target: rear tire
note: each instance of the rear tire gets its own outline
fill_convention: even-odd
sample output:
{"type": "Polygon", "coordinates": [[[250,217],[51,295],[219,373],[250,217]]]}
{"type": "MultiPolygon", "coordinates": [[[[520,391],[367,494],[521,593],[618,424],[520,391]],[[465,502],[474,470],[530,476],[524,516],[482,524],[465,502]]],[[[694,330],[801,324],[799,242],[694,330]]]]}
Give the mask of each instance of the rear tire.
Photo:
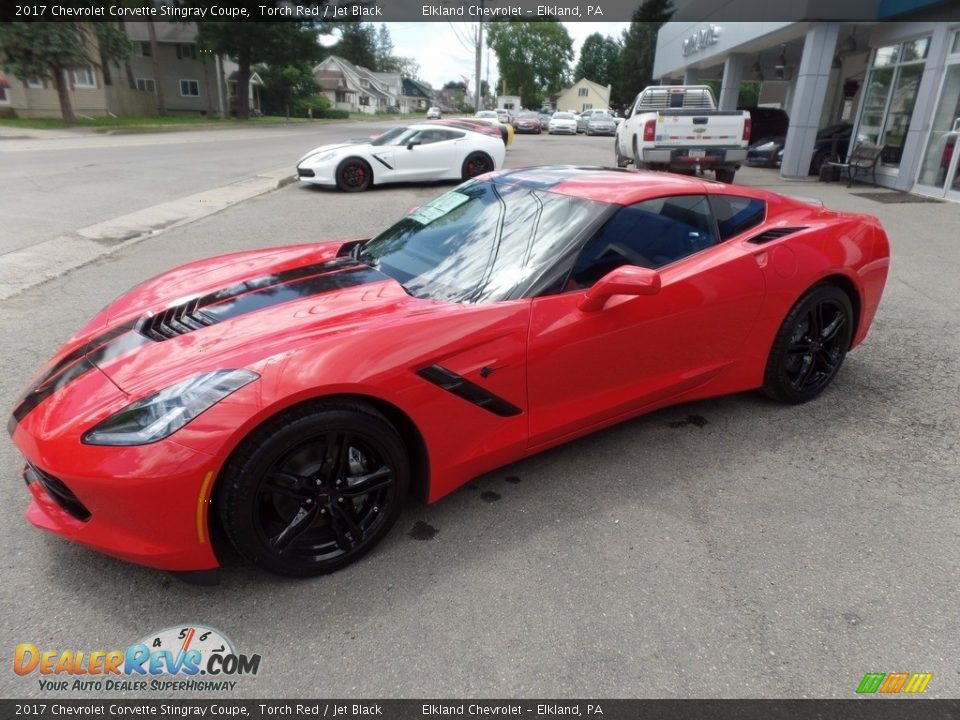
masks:
{"type": "Polygon", "coordinates": [[[841,366],[852,340],[853,320],[852,304],[846,292],[833,284],[821,284],[810,289],[791,309],[777,333],[770,352],[765,370],[763,390],[772,399],[791,404],[804,403],[818,396],[832,381],[841,366]]]}
{"type": "Polygon", "coordinates": [[[382,415],[364,403],[348,401],[330,401],[296,407],[275,417],[248,437],[227,463],[217,487],[217,504],[223,530],[243,558],[277,574],[305,577],[333,572],[364,556],[385,536],[400,514],[409,484],[409,466],[406,449],[394,428],[382,415]]]}
{"type": "Polygon", "coordinates": [[[728,184],[733,184],[736,172],[735,170],[718,168],[714,172],[717,181],[728,184]]]}
{"type": "Polygon", "coordinates": [[[494,170],[494,162],[489,156],[482,152],[474,152],[467,156],[462,165],[461,172],[462,180],[467,180],[494,170]]]}

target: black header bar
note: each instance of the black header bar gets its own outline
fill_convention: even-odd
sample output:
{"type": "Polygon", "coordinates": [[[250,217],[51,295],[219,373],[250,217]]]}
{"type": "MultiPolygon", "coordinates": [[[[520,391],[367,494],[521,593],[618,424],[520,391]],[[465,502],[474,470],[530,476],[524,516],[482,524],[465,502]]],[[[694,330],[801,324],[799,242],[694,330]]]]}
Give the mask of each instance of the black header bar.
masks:
{"type": "MultiPolygon", "coordinates": [[[[166,2],[141,2],[98,0],[62,0],[58,2],[7,0],[0,4],[0,22],[79,21],[104,22],[153,20],[182,22],[237,21],[394,22],[469,22],[503,20],[558,20],[566,22],[627,22],[641,4],[640,0],[266,0],[262,2],[237,2],[210,0],[173,0],[166,2]]],[[[925,19],[955,19],[960,16],[958,5],[950,0],[877,0],[873,2],[858,0],[800,0],[790,3],[731,0],[709,2],[705,1],[682,3],[673,20],[718,22],[827,20],[873,22],[920,14],[925,19]]]]}
{"type": "Polygon", "coordinates": [[[511,700],[237,700],[222,699],[172,700],[61,700],[51,697],[29,700],[0,700],[0,716],[5,720],[17,718],[104,718],[127,717],[179,720],[186,718],[241,718],[259,720],[328,718],[332,720],[350,720],[378,718],[386,720],[405,720],[457,718],[592,718],[608,720],[786,720],[813,718],[820,720],[952,720],[960,716],[960,700],[929,700],[915,698],[820,700],[511,700]]]}

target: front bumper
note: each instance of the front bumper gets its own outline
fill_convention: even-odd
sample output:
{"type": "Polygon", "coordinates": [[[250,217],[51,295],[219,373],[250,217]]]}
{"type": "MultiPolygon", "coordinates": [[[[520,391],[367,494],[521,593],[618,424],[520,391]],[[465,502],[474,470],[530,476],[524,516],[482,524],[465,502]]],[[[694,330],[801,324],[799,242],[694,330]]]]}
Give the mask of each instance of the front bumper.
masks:
{"type": "Polygon", "coordinates": [[[12,439],[27,461],[23,476],[32,499],[25,514],[32,525],[87,547],[130,562],[168,571],[206,571],[220,566],[209,538],[208,524],[209,496],[218,467],[214,457],[167,440],[145,446],[121,447],[90,446],[78,443],[68,448],[63,439],[49,439],[30,432],[21,424],[15,430],[12,439]]]}
{"type": "Polygon", "coordinates": [[[302,182],[313,184],[328,186],[335,186],[336,184],[332,169],[321,167],[297,166],[296,171],[296,177],[302,182]]]}
{"type": "Polygon", "coordinates": [[[667,164],[678,167],[688,167],[692,165],[710,166],[721,165],[736,165],[744,162],[747,154],[747,148],[728,148],[705,147],[701,148],[645,148],[642,152],[644,162],[660,164],[667,164]]]}
{"type": "Polygon", "coordinates": [[[577,131],[575,127],[554,127],[549,129],[549,134],[565,134],[576,135],[577,131]]]}
{"type": "Polygon", "coordinates": [[[616,133],[616,127],[587,127],[587,134],[593,135],[597,135],[614,136],[616,133]]]}

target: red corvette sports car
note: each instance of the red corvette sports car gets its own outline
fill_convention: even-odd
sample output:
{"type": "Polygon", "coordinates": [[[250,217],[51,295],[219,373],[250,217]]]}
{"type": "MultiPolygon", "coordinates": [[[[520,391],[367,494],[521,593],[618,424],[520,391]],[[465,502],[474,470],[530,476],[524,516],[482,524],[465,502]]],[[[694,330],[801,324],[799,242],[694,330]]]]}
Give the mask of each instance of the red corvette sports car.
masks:
{"type": "Polygon", "coordinates": [[[233,254],[185,265],[135,287],[92,319],[42,369],[13,411],[8,430],[27,461],[24,476],[33,499],[26,514],[33,524],[95,549],[138,563],[208,579],[219,564],[210,533],[227,538],[247,560],[279,574],[314,575],[338,569],[365,554],[388,532],[410,490],[431,503],[485,471],[655,408],[705,397],[760,388],[777,400],[795,404],[814,398],[833,380],[847,352],[864,340],[880,301],[889,265],[888,238],[877,220],[753,189],[667,174],[566,166],[502,171],[467,182],[420,207],[373,239],[318,243],[233,254]]]}

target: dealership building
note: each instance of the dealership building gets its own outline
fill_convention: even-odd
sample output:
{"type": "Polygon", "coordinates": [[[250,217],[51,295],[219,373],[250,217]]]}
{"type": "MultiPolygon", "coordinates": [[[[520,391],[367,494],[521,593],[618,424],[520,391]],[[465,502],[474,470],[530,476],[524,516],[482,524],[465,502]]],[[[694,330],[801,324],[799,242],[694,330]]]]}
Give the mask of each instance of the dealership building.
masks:
{"type": "Polygon", "coordinates": [[[960,136],[960,14],[957,3],[940,0],[861,0],[851,14],[849,5],[823,0],[797,0],[789,5],[753,0],[676,0],[674,17],[659,30],[654,74],[663,84],[719,81],[719,108],[736,109],[741,82],[760,81],[759,105],[783,108],[790,116],[780,173],[785,178],[808,178],[818,129],[845,122],[853,125],[849,151],[861,141],[884,146],[877,168],[877,183],[886,187],[960,202],[960,153],[953,151],[960,136]],[[774,13],[789,19],[763,19],[774,13]]]}

